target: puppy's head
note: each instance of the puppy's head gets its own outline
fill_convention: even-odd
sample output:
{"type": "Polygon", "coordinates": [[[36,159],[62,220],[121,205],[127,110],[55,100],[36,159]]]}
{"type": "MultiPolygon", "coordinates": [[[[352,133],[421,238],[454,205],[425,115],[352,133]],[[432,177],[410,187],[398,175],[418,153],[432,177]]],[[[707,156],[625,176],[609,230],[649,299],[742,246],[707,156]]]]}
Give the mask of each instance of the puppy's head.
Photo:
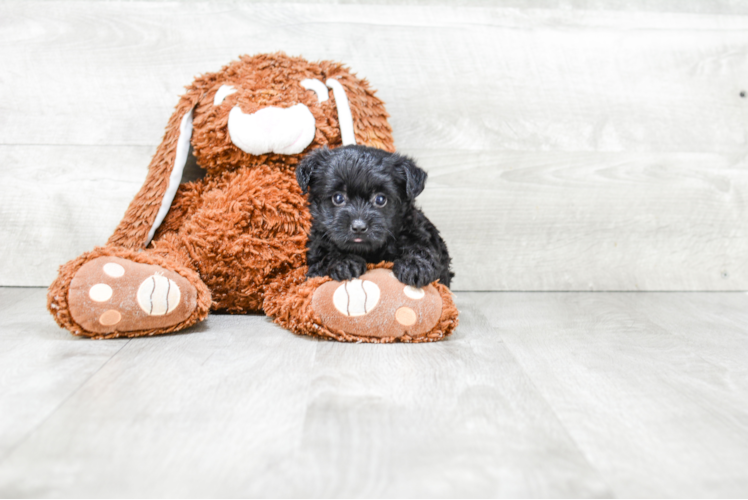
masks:
{"type": "Polygon", "coordinates": [[[410,159],[401,155],[363,146],[347,146],[331,150],[325,147],[312,152],[305,157],[297,168],[296,175],[303,192],[309,192],[310,210],[316,227],[336,246],[343,251],[363,254],[380,250],[389,240],[394,239],[407,212],[412,209],[414,200],[424,189],[427,174],[410,159]]]}

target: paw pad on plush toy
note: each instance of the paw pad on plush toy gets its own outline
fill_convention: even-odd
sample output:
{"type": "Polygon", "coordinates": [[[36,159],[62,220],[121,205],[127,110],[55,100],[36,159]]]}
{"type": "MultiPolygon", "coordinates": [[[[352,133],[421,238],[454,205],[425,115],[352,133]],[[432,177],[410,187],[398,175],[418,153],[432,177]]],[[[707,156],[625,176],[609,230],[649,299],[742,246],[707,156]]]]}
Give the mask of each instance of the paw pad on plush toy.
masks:
{"type": "MultiPolygon", "coordinates": [[[[411,290],[383,268],[371,278],[361,275],[360,289],[340,292],[347,295],[344,311],[334,305],[333,296],[341,282],[324,283],[318,300],[330,307],[317,311],[307,306],[321,280],[309,285],[298,280],[311,223],[306,199],[301,192],[294,172],[305,151],[359,144],[391,152],[395,151],[387,111],[367,83],[333,60],[316,63],[278,53],[244,56],[216,72],[199,75],[179,100],[152,161],[145,181],[106,246],[65,263],[48,293],[48,308],[57,322],[75,334],[98,338],[151,335],[180,331],[205,318],[210,308],[242,313],[264,310],[279,324],[292,331],[346,341],[436,341],[453,332],[457,314],[447,290],[440,285],[411,290]],[[190,156],[205,172],[204,177],[180,185],[190,156]]],[[[343,271],[337,278],[356,278],[367,270],[363,259],[359,265],[343,271]]]]}
{"type": "Polygon", "coordinates": [[[105,264],[102,269],[106,275],[113,278],[117,278],[122,277],[125,273],[124,267],[118,264],[113,262],[108,262],[110,263],[105,264]]]}
{"type": "Polygon", "coordinates": [[[408,297],[412,299],[419,300],[425,296],[425,293],[422,288],[416,288],[409,285],[406,285],[403,290],[404,294],[408,297]]]}
{"type": "Polygon", "coordinates": [[[442,311],[442,300],[437,290],[431,285],[419,289],[404,284],[397,280],[391,270],[379,268],[369,271],[357,279],[342,282],[332,281],[325,283],[317,289],[313,297],[312,306],[324,326],[362,337],[399,338],[407,336],[414,338],[425,335],[437,324],[442,311]]]}
{"type": "Polygon", "coordinates": [[[167,327],[185,320],[196,308],[196,290],[187,280],[176,272],[167,270],[155,265],[139,263],[116,257],[99,257],[83,264],[72,280],[68,294],[68,300],[71,314],[77,323],[90,331],[105,334],[117,331],[124,332],[167,327]]]}
{"type": "Polygon", "coordinates": [[[368,280],[355,279],[345,282],[338,287],[332,297],[333,303],[336,309],[346,316],[362,316],[372,311],[376,306],[379,301],[380,295],[380,288],[374,283],[368,280]]]}
{"type": "Polygon", "coordinates": [[[174,281],[165,277],[160,273],[156,273],[143,281],[140,285],[137,292],[137,300],[140,307],[144,312],[150,316],[160,316],[171,313],[179,305],[181,294],[178,286],[174,281]]]}

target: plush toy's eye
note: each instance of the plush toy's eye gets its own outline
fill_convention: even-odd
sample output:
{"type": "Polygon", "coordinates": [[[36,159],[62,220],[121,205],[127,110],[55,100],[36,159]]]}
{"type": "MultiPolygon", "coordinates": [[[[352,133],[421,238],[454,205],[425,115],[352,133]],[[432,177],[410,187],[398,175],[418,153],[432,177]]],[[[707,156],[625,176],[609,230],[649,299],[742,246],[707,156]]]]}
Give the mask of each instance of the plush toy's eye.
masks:
{"type": "Polygon", "coordinates": [[[378,195],[377,195],[373,198],[373,202],[376,206],[380,207],[384,207],[387,203],[387,199],[384,195],[380,194],[378,195]]]}
{"type": "Polygon", "coordinates": [[[345,197],[342,193],[337,193],[332,196],[332,201],[334,205],[339,206],[343,205],[345,202],[345,197]]]}
{"type": "Polygon", "coordinates": [[[328,100],[329,96],[327,88],[324,83],[318,80],[314,79],[306,79],[300,82],[301,86],[308,90],[312,90],[316,93],[318,98],[318,102],[323,102],[328,100]]]}
{"type": "Polygon", "coordinates": [[[233,87],[229,85],[222,85],[215,94],[214,99],[214,106],[220,105],[227,96],[236,92],[237,90],[233,87]]]}

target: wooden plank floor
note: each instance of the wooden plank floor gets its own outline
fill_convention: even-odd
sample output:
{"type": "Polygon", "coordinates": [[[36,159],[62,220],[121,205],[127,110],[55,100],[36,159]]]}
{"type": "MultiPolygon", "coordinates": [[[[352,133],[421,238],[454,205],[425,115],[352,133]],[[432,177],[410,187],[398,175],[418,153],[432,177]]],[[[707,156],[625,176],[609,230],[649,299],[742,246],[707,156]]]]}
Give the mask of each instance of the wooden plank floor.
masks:
{"type": "Polygon", "coordinates": [[[351,345],[296,337],[259,316],[214,316],[184,334],[131,340],[95,341],[75,338],[56,326],[44,309],[45,289],[0,288],[0,497],[178,496],[387,497],[398,496],[731,497],[748,495],[748,295],[740,293],[457,293],[462,325],[449,341],[428,345],[351,345]]]}

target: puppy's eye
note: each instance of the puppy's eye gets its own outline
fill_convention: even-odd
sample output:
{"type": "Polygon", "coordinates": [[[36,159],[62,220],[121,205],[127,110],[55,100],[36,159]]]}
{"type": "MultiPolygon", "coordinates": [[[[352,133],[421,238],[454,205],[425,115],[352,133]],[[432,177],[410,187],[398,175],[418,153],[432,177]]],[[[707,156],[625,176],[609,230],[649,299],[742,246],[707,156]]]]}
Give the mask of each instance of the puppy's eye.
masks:
{"type": "Polygon", "coordinates": [[[334,205],[339,206],[344,204],[345,202],[345,197],[342,193],[337,193],[332,196],[332,201],[334,205]]]}
{"type": "Polygon", "coordinates": [[[387,202],[387,198],[383,195],[379,194],[374,197],[373,202],[376,206],[380,207],[384,207],[385,206],[387,202]]]}

